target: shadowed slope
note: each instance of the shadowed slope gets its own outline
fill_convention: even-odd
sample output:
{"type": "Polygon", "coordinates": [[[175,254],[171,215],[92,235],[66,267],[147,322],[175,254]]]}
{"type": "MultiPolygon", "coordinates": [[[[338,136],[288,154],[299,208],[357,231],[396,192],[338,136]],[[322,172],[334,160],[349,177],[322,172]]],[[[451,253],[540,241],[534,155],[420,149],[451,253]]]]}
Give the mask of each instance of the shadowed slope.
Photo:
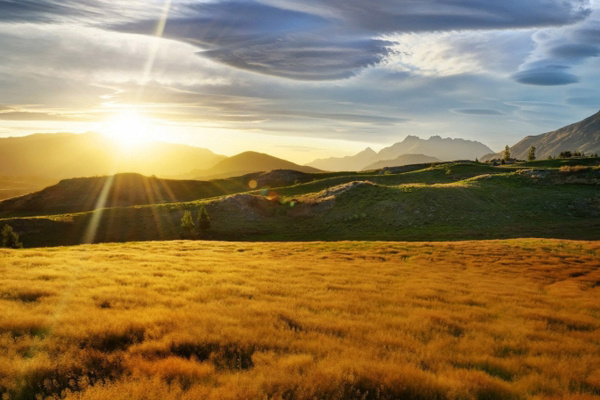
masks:
{"type": "MultiPolygon", "coordinates": [[[[205,182],[204,181],[159,179],[155,177],[148,177],[132,173],[116,174],[110,186],[104,207],[125,207],[139,205],[172,202],[181,202],[216,196],[238,191],[247,190],[247,186],[238,180],[205,182]]],[[[15,214],[47,214],[66,212],[80,212],[94,209],[101,192],[110,176],[99,177],[67,179],[38,192],[0,202],[0,215],[15,214]]]]}
{"type": "MultiPolygon", "coordinates": [[[[549,156],[557,156],[564,151],[578,151],[586,154],[595,153],[600,153],[600,110],[599,112],[581,121],[550,132],[534,136],[528,136],[510,148],[511,157],[523,160],[527,159],[528,152],[532,145],[536,148],[536,157],[543,160],[549,156]]],[[[488,160],[494,158],[502,158],[502,152],[495,154],[488,154],[482,160],[488,160]]]]}

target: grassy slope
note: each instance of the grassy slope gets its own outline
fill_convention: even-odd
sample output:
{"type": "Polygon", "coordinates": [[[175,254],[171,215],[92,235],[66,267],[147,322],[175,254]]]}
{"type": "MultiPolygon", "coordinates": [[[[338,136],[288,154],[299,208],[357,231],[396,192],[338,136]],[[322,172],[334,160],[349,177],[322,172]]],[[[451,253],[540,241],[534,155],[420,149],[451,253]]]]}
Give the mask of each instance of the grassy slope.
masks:
{"type": "Polygon", "coordinates": [[[471,399],[558,398],[567,395],[600,395],[600,247],[599,243],[550,240],[513,240],[441,243],[385,243],[351,242],[326,243],[146,242],[0,252],[0,390],[8,399],[33,400],[37,395],[56,396],[63,392],[67,400],[216,399],[471,399]]]}
{"type": "MultiPolygon", "coordinates": [[[[165,240],[179,238],[179,223],[184,210],[197,210],[202,203],[206,206],[213,221],[209,238],[235,240],[449,240],[533,237],[584,239],[600,239],[600,198],[597,184],[579,184],[572,177],[591,177],[598,174],[597,169],[574,173],[548,169],[550,175],[543,179],[536,179],[516,171],[516,167],[497,168],[482,164],[442,164],[418,170],[401,169],[399,173],[379,174],[361,174],[351,173],[319,175],[319,179],[290,186],[271,189],[271,194],[278,196],[278,201],[268,202],[260,196],[270,191],[262,190],[253,192],[258,206],[247,204],[246,200],[215,198],[192,202],[115,208],[100,211],[31,218],[19,218],[0,220],[11,224],[21,234],[25,247],[79,244],[96,215],[99,221],[95,241],[165,240]],[[352,181],[367,181],[374,184],[359,185],[336,195],[334,200],[322,201],[328,190],[352,181]]],[[[239,180],[231,187],[238,190],[245,185],[239,180]]],[[[540,161],[538,165],[546,165],[548,161],[540,161]]]]}

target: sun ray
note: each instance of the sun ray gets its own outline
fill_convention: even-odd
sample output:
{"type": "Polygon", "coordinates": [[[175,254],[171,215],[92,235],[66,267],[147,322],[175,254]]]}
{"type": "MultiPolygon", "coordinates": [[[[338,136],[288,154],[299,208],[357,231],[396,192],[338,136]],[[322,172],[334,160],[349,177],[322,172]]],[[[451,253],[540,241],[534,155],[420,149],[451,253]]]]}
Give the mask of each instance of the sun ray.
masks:
{"type": "Polygon", "coordinates": [[[146,86],[149,80],[160,45],[160,39],[162,38],[168,17],[170,11],[172,0],[166,0],[163,7],[160,18],[155,31],[155,39],[147,59],[144,69],[142,77],[142,83],[140,86],[137,97],[138,97],[138,101],[142,98],[146,86]]]}
{"type": "Polygon", "coordinates": [[[84,244],[89,244],[93,243],[96,237],[98,228],[104,211],[110,190],[113,184],[114,175],[110,175],[112,176],[107,176],[104,185],[96,203],[96,205],[91,217],[84,236],[83,241],[84,244]]]}

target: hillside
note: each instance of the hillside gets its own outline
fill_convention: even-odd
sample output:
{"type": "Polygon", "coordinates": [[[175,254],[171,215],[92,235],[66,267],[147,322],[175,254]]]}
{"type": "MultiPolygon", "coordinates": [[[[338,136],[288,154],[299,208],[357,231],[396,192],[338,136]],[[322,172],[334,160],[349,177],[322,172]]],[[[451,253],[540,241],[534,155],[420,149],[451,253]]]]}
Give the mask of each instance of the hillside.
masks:
{"type": "MultiPolygon", "coordinates": [[[[531,146],[536,147],[536,157],[543,160],[549,156],[557,157],[562,151],[578,151],[587,154],[591,154],[600,153],[600,110],[599,112],[581,121],[556,130],[535,136],[528,136],[510,148],[511,157],[523,160],[527,159],[528,152],[531,146]]],[[[502,157],[502,152],[495,154],[489,154],[482,158],[483,161],[502,157]]]]}
{"type": "Polygon", "coordinates": [[[26,247],[65,245],[81,243],[91,225],[95,228],[95,241],[104,242],[142,240],[167,240],[180,238],[180,221],[184,211],[189,210],[196,216],[201,204],[208,210],[212,223],[208,237],[221,240],[424,240],[428,241],[538,237],[599,240],[600,236],[600,172],[598,159],[584,159],[585,163],[595,162],[594,166],[562,165],[563,160],[541,161],[507,168],[475,163],[442,163],[400,167],[359,173],[302,175],[274,172],[273,180],[282,179],[282,185],[293,179],[293,183],[278,188],[269,185],[250,192],[249,182],[262,174],[256,174],[235,179],[207,182],[218,191],[229,183],[232,195],[197,197],[204,200],[126,207],[116,206],[101,212],[60,213],[42,209],[28,213],[14,210],[5,214],[0,224],[10,224],[20,236],[26,247]]]}
{"type": "Polygon", "coordinates": [[[131,173],[125,173],[109,176],[67,179],[39,191],[22,196],[0,201],[0,217],[23,215],[40,215],[89,211],[99,207],[127,207],[140,205],[184,202],[242,192],[250,190],[250,182],[254,181],[254,188],[273,188],[290,185],[295,183],[312,181],[317,175],[288,170],[275,170],[273,171],[252,173],[239,177],[207,181],[163,179],[131,173]]]}
{"type": "Polygon", "coordinates": [[[176,180],[168,180],[153,178],[131,173],[124,173],[111,176],[65,179],[56,184],[34,193],[0,202],[0,215],[23,214],[33,213],[38,214],[65,212],[76,212],[93,210],[99,205],[106,207],[123,207],[146,204],[188,201],[208,196],[199,196],[202,191],[215,195],[224,193],[215,188],[210,192],[205,182],[176,180]]]}
{"type": "Polygon", "coordinates": [[[599,242],[522,239],[518,240],[434,243],[370,242],[251,243],[204,241],[182,241],[89,245],[48,249],[1,250],[0,299],[0,331],[2,335],[0,391],[5,399],[124,400],[322,399],[337,400],[595,399],[600,390],[598,375],[600,356],[598,300],[600,293],[599,242]]]}
{"type": "Polygon", "coordinates": [[[317,173],[322,171],[315,168],[304,166],[263,153],[248,151],[224,159],[220,161],[211,168],[204,170],[197,170],[192,172],[196,179],[210,179],[234,177],[260,171],[283,170],[293,170],[306,173],[317,173]]]}
{"type": "MultiPolygon", "coordinates": [[[[385,167],[387,160],[393,160],[404,155],[424,155],[444,161],[467,160],[473,160],[491,152],[493,150],[479,142],[461,139],[445,138],[438,136],[433,136],[426,140],[422,139],[418,137],[409,135],[403,140],[381,150],[377,153],[369,148],[353,156],[338,158],[334,158],[318,159],[306,165],[330,171],[355,171],[373,168],[371,165],[380,161],[385,163],[379,164],[385,167]]],[[[419,161],[407,163],[419,163],[419,161]]]]}
{"type": "Polygon", "coordinates": [[[441,162],[438,158],[432,157],[427,156],[422,154],[405,154],[391,160],[386,160],[378,161],[367,166],[362,169],[367,170],[379,169],[389,167],[396,167],[415,164],[419,164],[441,162]]]}
{"type": "Polygon", "coordinates": [[[97,133],[75,134],[61,133],[57,134],[37,134],[21,137],[0,138],[0,176],[17,177],[34,177],[40,179],[57,181],[63,179],[84,176],[108,175],[118,172],[135,172],[147,175],[170,176],[182,174],[196,168],[209,168],[225,157],[204,149],[183,145],[155,142],[150,142],[130,150],[122,149],[116,142],[105,136],[97,133]]]}

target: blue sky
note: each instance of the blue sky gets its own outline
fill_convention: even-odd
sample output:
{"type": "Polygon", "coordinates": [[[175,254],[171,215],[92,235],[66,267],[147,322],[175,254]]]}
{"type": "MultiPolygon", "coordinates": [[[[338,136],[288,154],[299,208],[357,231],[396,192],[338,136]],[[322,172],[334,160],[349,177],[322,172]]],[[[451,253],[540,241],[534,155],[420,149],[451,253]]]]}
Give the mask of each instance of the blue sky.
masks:
{"type": "Polygon", "coordinates": [[[133,110],[145,119],[149,137],[201,146],[226,155],[245,150],[263,151],[304,163],[318,157],[353,154],[369,145],[377,149],[403,139],[406,135],[456,137],[480,141],[497,151],[527,135],[543,133],[584,118],[600,110],[600,1],[538,0],[307,0],[205,1],[113,0],[0,0],[0,136],[20,136],[37,132],[80,132],[103,129],[111,116],[124,110],[133,110]]]}

